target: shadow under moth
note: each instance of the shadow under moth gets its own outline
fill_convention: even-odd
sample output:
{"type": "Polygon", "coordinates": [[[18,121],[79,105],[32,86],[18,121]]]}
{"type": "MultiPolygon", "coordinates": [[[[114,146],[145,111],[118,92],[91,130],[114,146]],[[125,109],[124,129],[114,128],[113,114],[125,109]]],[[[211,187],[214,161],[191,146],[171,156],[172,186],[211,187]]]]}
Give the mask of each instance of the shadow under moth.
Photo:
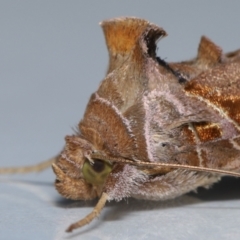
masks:
{"type": "Polygon", "coordinates": [[[107,201],[123,199],[129,197],[152,200],[164,200],[177,197],[201,186],[207,188],[219,180],[223,176],[227,175],[240,177],[240,50],[224,54],[220,48],[205,36],[201,38],[196,57],[188,61],[168,63],[156,55],[156,41],[167,35],[163,29],[145,20],[136,18],[116,18],[101,23],[105,37],[110,59],[107,74],[96,92],[92,94],[83,117],[78,126],[78,130],[74,135],[65,137],[66,145],[58,156],[34,166],[0,169],[0,174],[21,173],[40,171],[51,165],[56,176],[55,186],[58,192],[66,198],[77,200],[87,200],[99,198],[97,205],[89,215],[68,227],[68,232],[87,224],[97,217],[107,201]]]}

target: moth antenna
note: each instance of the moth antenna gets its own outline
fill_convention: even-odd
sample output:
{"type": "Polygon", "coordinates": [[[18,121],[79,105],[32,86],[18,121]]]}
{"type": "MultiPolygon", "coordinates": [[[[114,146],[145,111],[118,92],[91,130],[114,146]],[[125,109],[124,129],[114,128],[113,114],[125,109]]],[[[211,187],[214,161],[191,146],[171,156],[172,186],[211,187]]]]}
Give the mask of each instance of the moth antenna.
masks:
{"type": "Polygon", "coordinates": [[[52,163],[56,162],[58,156],[57,156],[55,157],[54,157],[45,161],[39,163],[35,165],[26,166],[22,167],[14,167],[4,168],[0,168],[0,174],[16,174],[21,173],[19,174],[24,174],[32,172],[39,172],[44,170],[49,167],[51,167],[52,163]]]}
{"type": "MultiPolygon", "coordinates": [[[[232,176],[236,177],[240,177],[240,173],[236,173],[236,172],[218,169],[210,168],[195,166],[184,165],[168,163],[158,163],[150,162],[136,161],[132,161],[127,159],[110,157],[111,162],[125,163],[138,166],[155,167],[165,167],[179,169],[184,169],[193,171],[204,172],[214,173],[232,176]]],[[[103,156],[99,154],[92,154],[92,158],[96,158],[106,161],[110,160],[109,159],[109,157],[103,156]]]]}
{"type": "MultiPolygon", "coordinates": [[[[238,173],[230,171],[218,169],[213,168],[209,168],[196,166],[183,165],[170,163],[147,163],[146,166],[152,166],[167,167],[179,169],[183,169],[200,172],[204,172],[215,173],[227,175],[231,176],[240,177],[240,173],[238,173]]],[[[141,162],[140,162],[139,166],[145,165],[145,163],[141,162]]],[[[135,164],[138,165],[138,164],[139,163],[135,164]]]]}
{"type": "Polygon", "coordinates": [[[226,175],[238,177],[240,177],[240,173],[238,173],[230,171],[218,169],[210,168],[195,166],[184,165],[167,163],[161,163],[143,162],[133,162],[129,160],[123,160],[127,163],[134,165],[143,166],[147,166],[152,167],[150,166],[159,167],[165,167],[179,169],[184,169],[193,171],[204,172],[214,173],[226,175]]]}
{"type": "Polygon", "coordinates": [[[105,205],[108,198],[108,195],[104,192],[103,192],[97,204],[94,208],[92,212],[85,217],[79,221],[70,225],[66,230],[66,232],[72,232],[72,230],[79,228],[89,223],[99,215],[105,205]]]}

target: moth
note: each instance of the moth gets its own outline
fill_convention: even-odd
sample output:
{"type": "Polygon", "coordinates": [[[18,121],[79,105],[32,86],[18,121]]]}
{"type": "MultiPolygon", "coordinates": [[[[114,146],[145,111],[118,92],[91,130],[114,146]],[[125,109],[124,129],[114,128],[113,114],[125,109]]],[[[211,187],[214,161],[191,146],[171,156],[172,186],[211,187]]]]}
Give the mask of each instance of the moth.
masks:
{"type": "Polygon", "coordinates": [[[18,168],[2,168],[0,173],[4,174],[39,171],[51,166],[56,176],[55,186],[57,190],[63,197],[75,200],[87,200],[99,198],[97,205],[89,215],[68,227],[68,232],[85,225],[98,216],[107,201],[118,201],[128,197],[152,200],[164,200],[174,198],[193,190],[201,186],[207,188],[226,175],[240,177],[240,50],[224,54],[220,48],[204,35],[201,39],[196,57],[190,60],[176,63],[168,63],[156,54],[156,42],[167,35],[165,30],[143,19],[125,17],[108,20],[101,23],[105,37],[110,59],[106,76],[96,92],[92,94],[83,117],[75,134],[65,138],[66,144],[62,151],[57,157],[33,166],[18,168]]]}

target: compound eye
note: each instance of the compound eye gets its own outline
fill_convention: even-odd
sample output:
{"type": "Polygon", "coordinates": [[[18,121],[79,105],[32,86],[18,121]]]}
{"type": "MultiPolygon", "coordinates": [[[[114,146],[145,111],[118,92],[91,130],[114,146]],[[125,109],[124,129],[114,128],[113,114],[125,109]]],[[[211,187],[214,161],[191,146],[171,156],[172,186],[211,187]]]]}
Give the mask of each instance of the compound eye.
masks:
{"type": "Polygon", "coordinates": [[[83,176],[86,181],[94,185],[101,185],[105,182],[107,177],[112,170],[112,166],[108,163],[104,161],[97,159],[93,159],[94,163],[92,165],[87,159],[85,162],[82,169],[83,176]]]}

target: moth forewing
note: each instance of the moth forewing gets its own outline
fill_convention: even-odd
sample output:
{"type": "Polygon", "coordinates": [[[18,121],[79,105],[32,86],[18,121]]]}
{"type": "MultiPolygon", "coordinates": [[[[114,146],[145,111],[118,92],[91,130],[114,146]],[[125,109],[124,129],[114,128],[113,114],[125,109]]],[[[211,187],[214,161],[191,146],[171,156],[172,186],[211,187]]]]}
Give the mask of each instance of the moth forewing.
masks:
{"type": "Polygon", "coordinates": [[[85,225],[94,219],[100,212],[107,201],[114,200],[119,201],[124,198],[131,197],[153,200],[163,200],[176,197],[200,187],[208,187],[219,180],[222,175],[240,176],[240,56],[239,51],[223,54],[222,49],[206,37],[202,37],[198,49],[197,56],[191,60],[178,63],[169,63],[156,56],[156,40],[167,35],[163,29],[142,19],[132,18],[116,18],[101,23],[105,37],[110,59],[106,77],[101,83],[97,91],[91,96],[84,115],[78,126],[78,131],[75,135],[66,137],[66,145],[59,156],[47,162],[31,167],[0,170],[0,173],[26,173],[32,171],[42,170],[52,164],[53,170],[56,175],[55,185],[60,194],[67,198],[78,200],[86,200],[100,198],[98,203],[92,212],[83,219],[71,225],[66,231],[70,231],[85,225]]]}

